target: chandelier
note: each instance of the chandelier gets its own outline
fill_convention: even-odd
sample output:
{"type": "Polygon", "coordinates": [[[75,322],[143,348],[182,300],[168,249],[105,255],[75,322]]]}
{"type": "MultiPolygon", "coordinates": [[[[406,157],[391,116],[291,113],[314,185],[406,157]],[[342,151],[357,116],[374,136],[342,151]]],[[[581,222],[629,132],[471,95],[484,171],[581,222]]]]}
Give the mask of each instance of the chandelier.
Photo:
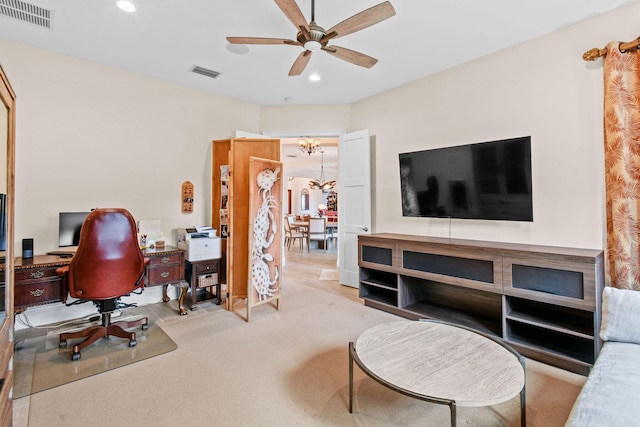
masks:
{"type": "Polygon", "coordinates": [[[336,182],[335,180],[329,181],[325,181],[324,171],[323,166],[323,159],[324,151],[321,151],[321,172],[319,180],[310,180],[309,185],[310,189],[317,190],[321,190],[326,191],[334,188],[336,182]]]}
{"type": "Polygon", "coordinates": [[[319,150],[321,142],[320,139],[314,138],[299,138],[299,149],[303,152],[307,153],[309,155],[319,150]]]}

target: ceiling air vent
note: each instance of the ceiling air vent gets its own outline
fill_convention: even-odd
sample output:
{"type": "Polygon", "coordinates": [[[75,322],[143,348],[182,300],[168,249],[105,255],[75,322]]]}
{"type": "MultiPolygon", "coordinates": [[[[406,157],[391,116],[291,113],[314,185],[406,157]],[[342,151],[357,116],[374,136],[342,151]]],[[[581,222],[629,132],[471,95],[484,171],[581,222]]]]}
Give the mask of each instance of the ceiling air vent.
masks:
{"type": "Polygon", "coordinates": [[[51,28],[51,11],[47,9],[19,0],[0,0],[0,14],[12,18],[41,27],[49,29],[51,28]]]}
{"type": "Polygon", "coordinates": [[[192,72],[206,76],[215,79],[222,73],[212,70],[202,67],[195,65],[191,70],[192,72]]]}

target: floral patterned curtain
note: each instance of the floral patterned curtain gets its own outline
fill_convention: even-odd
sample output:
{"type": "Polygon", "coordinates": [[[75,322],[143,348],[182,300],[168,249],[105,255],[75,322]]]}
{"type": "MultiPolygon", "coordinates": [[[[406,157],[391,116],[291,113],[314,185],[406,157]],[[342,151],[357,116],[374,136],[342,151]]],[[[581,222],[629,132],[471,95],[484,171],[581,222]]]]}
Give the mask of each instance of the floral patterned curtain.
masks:
{"type": "Polygon", "coordinates": [[[640,290],[640,99],[640,50],[621,52],[617,41],[607,44],[604,62],[604,119],[605,141],[605,166],[607,233],[607,284],[619,288],[640,290]]]}

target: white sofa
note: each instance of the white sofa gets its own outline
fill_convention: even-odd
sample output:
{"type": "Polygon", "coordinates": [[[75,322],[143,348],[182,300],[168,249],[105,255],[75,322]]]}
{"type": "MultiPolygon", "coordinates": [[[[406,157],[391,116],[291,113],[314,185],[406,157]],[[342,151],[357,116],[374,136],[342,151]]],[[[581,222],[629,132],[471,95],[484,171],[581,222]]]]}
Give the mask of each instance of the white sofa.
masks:
{"type": "Polygon", "coordinates": [[[623,290],[605,286],[602,302],[602,321],[600,336],[604,343],[601,351],[573,407],[566,425],[567,427],[640,426],[640,291],[623,290]]]}

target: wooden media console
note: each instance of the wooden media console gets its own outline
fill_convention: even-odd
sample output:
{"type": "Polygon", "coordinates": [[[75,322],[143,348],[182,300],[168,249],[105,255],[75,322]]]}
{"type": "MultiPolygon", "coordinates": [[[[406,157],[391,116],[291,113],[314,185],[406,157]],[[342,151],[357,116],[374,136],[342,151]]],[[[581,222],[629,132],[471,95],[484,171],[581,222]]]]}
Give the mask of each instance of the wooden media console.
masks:
{"type": "Polygon", "coordinates": [[[367,305],[411,319],[432,318],[459,324],[498,336],[528,357],[565,369],[584,374],[588,373],[602,345],[599,337],[601,297],[604,282],[603,251],[597,250],[426,237],[385,233],[359,236],[360,296],[367,305]]]}

